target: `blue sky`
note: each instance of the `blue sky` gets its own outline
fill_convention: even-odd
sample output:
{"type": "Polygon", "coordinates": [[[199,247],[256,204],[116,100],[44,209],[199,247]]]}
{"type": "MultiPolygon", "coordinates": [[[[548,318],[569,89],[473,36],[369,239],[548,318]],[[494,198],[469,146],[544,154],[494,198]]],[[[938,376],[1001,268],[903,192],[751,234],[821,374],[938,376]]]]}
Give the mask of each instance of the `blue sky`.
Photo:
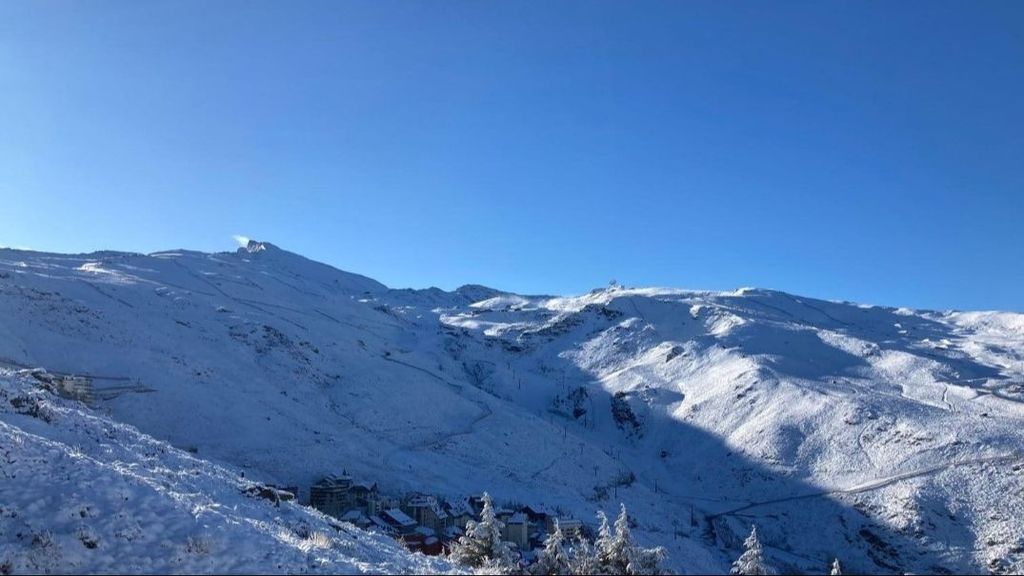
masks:
{"type": "Polygon", "coordinates": [[[755,285],[825,298],[915,307],[1024,310],[1024,2],[356,2],[44,2],[0,1],[0,244],[52,251],[195,249],[230,250],[234,233],[257,238],[398,287],[481,283],[522,292],[577,293],[608,282],[718,289],[755,285]]]}

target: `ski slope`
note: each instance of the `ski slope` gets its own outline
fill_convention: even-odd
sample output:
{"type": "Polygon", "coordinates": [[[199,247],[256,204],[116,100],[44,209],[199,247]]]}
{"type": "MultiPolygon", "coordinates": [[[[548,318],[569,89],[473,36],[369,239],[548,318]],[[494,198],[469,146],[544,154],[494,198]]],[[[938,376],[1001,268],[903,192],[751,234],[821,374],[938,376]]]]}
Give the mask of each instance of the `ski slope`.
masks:
{"type": "Polygon", "coordinates": [[[487,490],[497,498],[568,511],[585,520],[624,501],[639,524],[636,533],[644,544],[667,546],[673,569],[692,572],[724,572],[754,522],[771,559],[784,571],[821,572],[837,555],[849,572],[983,572],[1024,566],[1024,481],[1018,456],[1024,445],[1024,316],[1012,313],[919,311],[816,300],[770,290],[744,289],[725,293],[615,286],[572,297],[516,295],[472,285],[454,291],[390,289],[372,280],[316,263],[261,241],[235,252],[209,254],[180,250],[147,255],[109,252],[68,256],[0,249],[0,362],[12,369],[31,367],[93,377],[98,409],[163,441],[266,482],[307,486],[322,475],[343,470],[378,481],[385,490],[422,490],[452,497],[487,490]]]}

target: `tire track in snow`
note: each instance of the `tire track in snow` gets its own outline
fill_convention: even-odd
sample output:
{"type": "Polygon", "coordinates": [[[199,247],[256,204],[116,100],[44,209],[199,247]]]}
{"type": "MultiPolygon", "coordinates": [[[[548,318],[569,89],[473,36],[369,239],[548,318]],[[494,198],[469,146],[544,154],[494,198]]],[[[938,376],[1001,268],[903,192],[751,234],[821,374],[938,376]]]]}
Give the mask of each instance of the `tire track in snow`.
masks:
{"type": "MultiPolygon", "coordinates": [[[[308,330],[305,326],[278,314],[271,312],[244,299],[235,297],[229,294],[212,282],[207,279],[200,276],[177,261],[173,261],[175,265],[182,269],[191,277],[196,280],[209,286],[222,296],[232,301],[259,311],[267,315],[272,316],[296,326],[303,330],[308,330]]],[[[287,307],[279,306],[278,307],[287,309],[287,307]]]]}
{"type": "Polygon", "coordinates": [[[833,316],[820,307],[811,304],[785,293],[781,293],[787,298],[798,304],[815,311],[832,321],[845,326],[854,326],[854,324],[841,320],[833,316]]]}
{"type": "Polygon", "coordinates": [[[103,296],[117,302],[130,308],[134,308],[133,305],[118,297],[112,295],[101,289],[93,283],[83,279],[80,279],[82,282],[103,296]]]}

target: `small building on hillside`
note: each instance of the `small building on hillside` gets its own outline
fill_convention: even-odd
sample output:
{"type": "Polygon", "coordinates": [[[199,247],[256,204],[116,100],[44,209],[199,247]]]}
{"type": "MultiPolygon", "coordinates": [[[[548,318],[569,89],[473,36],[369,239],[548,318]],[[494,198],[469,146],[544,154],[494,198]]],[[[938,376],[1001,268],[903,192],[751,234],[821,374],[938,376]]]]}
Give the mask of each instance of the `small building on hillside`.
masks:
{"type": "Polygon", "coordinates": [[[412,534],[416,531],[417,523],[410,517],[399,509],[395,508],[391,508],[382,512],[380,516],[386,523],[392,527],[397,534],[401,537],[407,536],[412,534]]]}
{"type": "Polygon", "coordinates": [[[528,538],[531,544],[531,548],[542,543],[546,537],[547,533],[547,521],[550,515],[549,513],[541,509],[530,506],[522,506],[519,511],[525,514],[529,522],[528,529],[528,538]]]}
{"type": "Polygon", "coordinates": [[[477,518],[479,518],[482,512],[483,508],[483,495],[472,495],[468,497],[467,501],[472,511],[473,515],[477,518]]]}
{"type": "Polygon", "coordinates": [[[450,541],[457,540],[464,535],[464,529],[454,525],[450,525],[447,529],[442,535],[442,539],[446,542],[450,541]]]}
{"type": "Polygon", "coordinates": [[[409,496],[401,508],[421,526],[430,528],[438,534],[444,534],[450,523],[450,518],[436,497],[429,495],[415,493],[409,496]]]}
{"type": "Polygon", "coordinates": [[[504,540],[514,543],[520,551],[529,551],[529,538],[528,536],[529,522],[526,515],[521,512],[517,512],[508,517],[504,521],[504,527],[502,531],[502,536],[504,540]]]}
{"type": "Polygon", "coordinates": [[[333,475],[325,477],[310,488],[310,505],[324,513],[339,518],[352,510],[359,510],[368,517],[379,513],[382,508],[380,495],[376,483],[354,481],[352,477],[344,472],[339,476],[333,475]]]}
{"type": "Polygon", "coordinates": [[[419,526],[415,531],[408,539],[402,538],[407,544],[414,543],[410,548],[427,555],[437,556],[443,552],[443,547],[441,541],[433,530],[424,526],[419,526]]]}
{"type": "Polygon", "coordinates": [[[354,507],[351,489],[353,481],[351,477],[344,473],[340,476],[329,476],[322,479],[310,488],[310,506],[326,514],[339,518],[354,507]]]}
{"type": "Polygon", "coordinates": [[[527,515],[528,520],[532,523],[539,524],[542,526],[546,525],[546,521],[550,513],[541,508],[527,505],[528,506],[523,506],[518,510],[527,515]]]}
{"type": "Polygon", "coordinates": [[[397,537],[398,535],[397,531],[379,515],[373,515],[369,517],[371,529],[391,537],[397,537]]]}
{"type": "Polygon", "coordinates": [[[372,523],[369,516],[365,514],[362,510],[356,509],[351,509],[338,519],[355,525],[361,528],[366,529],[372,527],[372,523]]]}
{"type": "Polygon", "coordinates": [[[476,520],[478,517],[468,499],[457,500],[445,503],[445,510],[449,518],[449,522],[450,526],[460,529],[460,531],[465,529],[467,523],[471,520],[476,520]]]}
{"type": "Polygon", "coordinates": [[[37,380],[42,383],[42,387],[64,398],[81,401],[89,406],[95,406],[95,398],[93,388],[93,380],[89,377],[49,373],[43,370],[35,370],[31,375],[37,380]]]}
{"type": "Polygon", "coordinates": [[[351,487],[352,499],[354,508],[361,510],[366,516],[377,514],[381,508],[381,498],[376,483],[364,482],[354,482],[351,487]]]}
{"type": "Polygon", "coordinates": [[[555,531],[555,522],[557,522],[566,538],[571,538],[585,535],[585,529],[582,521],[572,518],[557,518],[553,516],[548,516],[546,528],[549,535],[555,531]]]}

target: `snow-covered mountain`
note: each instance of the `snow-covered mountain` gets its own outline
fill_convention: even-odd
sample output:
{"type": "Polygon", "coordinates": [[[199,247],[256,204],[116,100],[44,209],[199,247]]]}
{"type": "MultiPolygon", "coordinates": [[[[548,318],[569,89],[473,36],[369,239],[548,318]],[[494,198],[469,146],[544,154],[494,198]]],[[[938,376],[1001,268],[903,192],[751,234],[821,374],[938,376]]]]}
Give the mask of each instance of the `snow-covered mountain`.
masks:
{"type": "Polygon", "coordinates": [[[642,542],[667,546],[672,569],[690,572],[723,572],[754,523],[773,563],[787,571],[822,572],[837,555],[849,572],[978,572],[1024,569],[1024,314],[917,311],[823,301],[754,288],[722,293],[612,287],[576,297],[520,296],[477,285],[454,290],[395,290],[257,241],[233,253],[208,254],[179,250],[147,255],[107,252],[69,256],[0,249],[0,362],[12,369],[31,367],[92,377],[97,408],[149,435],[262,481],[302,486],[343,469],[378,481],[386,490],[414,489],[451,496],[488,491],[497,498],[563,509],[589,520],[595,511],[627,503],[642,542]]]}

